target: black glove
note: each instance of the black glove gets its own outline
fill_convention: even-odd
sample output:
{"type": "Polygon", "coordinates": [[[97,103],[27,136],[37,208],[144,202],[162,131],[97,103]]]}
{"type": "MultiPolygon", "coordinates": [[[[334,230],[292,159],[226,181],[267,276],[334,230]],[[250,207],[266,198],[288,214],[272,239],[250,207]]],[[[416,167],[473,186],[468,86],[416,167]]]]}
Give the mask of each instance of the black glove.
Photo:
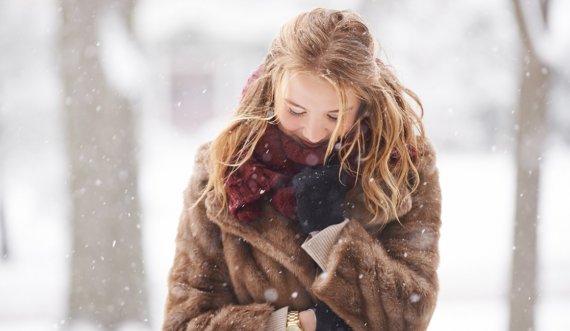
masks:
{"type": "Polygon", "coordinates": [[[334,313],[331,309],[321,302],[317,303],[313,309],[315,313],[317,322],[316,325],[316,331],[350,331],[351,329],[343,320],[334,313]]]}
{"type": "Polygon", "coordinates": [[[348,188],[348,175],[343,172],[341,176],[342,183],[338,180],[340,165],[325,165],[327,166],[306,167],[293,177],[293,185],[295,189],[295,194],[298,220],[303,233],[307,234],[313,231],[318,231],[323,229],[330,225],[336,224],[343,221],[342,205],[348,188]]]}

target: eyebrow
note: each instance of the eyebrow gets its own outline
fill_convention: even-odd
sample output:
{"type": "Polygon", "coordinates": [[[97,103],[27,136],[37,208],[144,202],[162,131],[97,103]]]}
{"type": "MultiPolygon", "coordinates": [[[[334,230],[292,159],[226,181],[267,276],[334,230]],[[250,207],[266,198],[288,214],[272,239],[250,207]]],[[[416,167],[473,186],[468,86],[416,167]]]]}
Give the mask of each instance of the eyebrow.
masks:
{"type": "MultiPolygon", "coordinates": [[[[296,107],[300,108],[304,110],[308,110],[306,108],[291,100],[287,98],[284,98],[286,102],[287,102],[296,107]]],[[[326,112],[339,112],[339,110],[337,108],[336,110],[331,110],[326,112]]],[[[347,109],[347,110],[351,110],[353,108],[352,106],[347,109]]]]}

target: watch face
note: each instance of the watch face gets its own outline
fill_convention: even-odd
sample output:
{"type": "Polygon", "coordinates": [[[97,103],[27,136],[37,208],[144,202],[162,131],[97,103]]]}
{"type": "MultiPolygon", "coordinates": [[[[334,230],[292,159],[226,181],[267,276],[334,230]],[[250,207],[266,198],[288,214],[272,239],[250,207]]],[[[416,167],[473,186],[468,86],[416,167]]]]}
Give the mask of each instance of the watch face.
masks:
{"type": "Polygon", "coordinates": [[[299,326],[295,325],[291,325],[286,327],[286,331],[302,331],[302,330],[299,326]]]}

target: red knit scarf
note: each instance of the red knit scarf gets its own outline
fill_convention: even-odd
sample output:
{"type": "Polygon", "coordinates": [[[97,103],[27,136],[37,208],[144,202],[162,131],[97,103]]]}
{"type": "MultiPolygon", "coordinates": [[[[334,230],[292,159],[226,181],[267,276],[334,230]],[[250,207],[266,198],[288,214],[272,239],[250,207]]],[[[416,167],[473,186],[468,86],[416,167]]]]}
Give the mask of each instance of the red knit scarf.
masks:
{"type": "MultiPolygon", "coordinates": [[[[293,176],[306,166],[315,166],[323,163],[327,145],[320,146],[316,148],[310,148],[297,142],[285,134],[274,124],[269,124],[264,134],[258,142],[251,158],[246,161],[237,171],[230,175],[225,187],[229,201],[229,212],[241,221],[253,221],[261,214],[262,205],[266,197],[277,211],[292,219],[296,219],[296,205],[294,188],[291,183],[293,176]]],[[[351,178],[349,185],[353,185],[355,178],[351,178]]]]}

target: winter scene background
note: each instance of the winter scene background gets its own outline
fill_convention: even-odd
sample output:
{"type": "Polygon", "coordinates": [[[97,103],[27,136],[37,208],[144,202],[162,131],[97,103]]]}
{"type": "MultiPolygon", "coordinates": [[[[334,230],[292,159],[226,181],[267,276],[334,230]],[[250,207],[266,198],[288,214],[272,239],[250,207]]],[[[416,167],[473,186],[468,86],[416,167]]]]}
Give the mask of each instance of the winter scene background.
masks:
{"type": "MultiPolygon", "coordinates": [[[[382,58],[392,66],[399,78],[423,100],[427,133],[437,148],[443,198],[439,302],[428,330],[509,330],[512,259],[518,248],[513,238],[518,200],[528,196],[517,191],[517,132],[544,128],[544,142],[538,144],[538,157],[529,156],[540,168],[537,214],[533,228],[537,237],[536,296],[528,300],[534,302],[534,331],[570,330],[570,208],[570,107],[570,2],[565,0],[521,0],[527,30],[542,65],[539,72],[548,78],[544,125],[525,127],[517,123],[525,81],[537,78],[522,69],[531,55],[524,50],[514,0],[397,0],[308,1],[216,0],[211,1],[149,0],[76,2],[71,0],[0,0],[0,247],[0,330],[104,330],[109,322],[119,330],[160,330],[167,288],[167,277],[174,253],[174,240],[182,203],[182,194],[191,173],[196,147],[212,139],[227,124],[248,75],[259,64],[281,25],[298,13],[320,6],[356,10],[369,23],[381,47],[382,58]],[[130,120],[117,115],[108,125],[119,128],[118,146],[132,146],[116,153],[129,161],[105,168],[114,175],[97,177],[79,188],[72,157],[78,148],[91,151],[112,149],[113,144],[95,139],[79,146],[76,138],[107,128],[97,118],[130,110],[130,120]],[[82,206],[92,214],[91,222],[76,221],[77,202],[89,187],[117,187],[122,178],[135,178],[119,199],[130,203],[109,203],[112,217],[106,217],[105,205],[82,206]],[[109,303],[92,322],[77,310],[79,289],[91,286],[102,288],[118,281],[120,309],[109,303]],[[74,54],[99,61],[100,75],[96,77],[74,64],[74,54]],[[105,249],[78,250],[73,243],[83,240],[98,242],[105,249]],[[79,90],[85,80],[97,86],[98,92],[79,90]],[[113,257],[126,252],[136,261],[123,263],[113,257]],[[73,262],[89,266],[74,276],[73,262]],[[135,137],[131,145],[122,143],[122,134],[135,137]],[[113,231],[109,222],[131,224],[113,231]],[[83,78],[68,77],[73,70],[84,74],[83,78]],[[80,98],[89,96],[90,100],[82,109],[80,98]],[[137,311],[127,314],[131,306],[137,311]]],[[[83,298],[83,305],[101,305],[83,298]]]]}

